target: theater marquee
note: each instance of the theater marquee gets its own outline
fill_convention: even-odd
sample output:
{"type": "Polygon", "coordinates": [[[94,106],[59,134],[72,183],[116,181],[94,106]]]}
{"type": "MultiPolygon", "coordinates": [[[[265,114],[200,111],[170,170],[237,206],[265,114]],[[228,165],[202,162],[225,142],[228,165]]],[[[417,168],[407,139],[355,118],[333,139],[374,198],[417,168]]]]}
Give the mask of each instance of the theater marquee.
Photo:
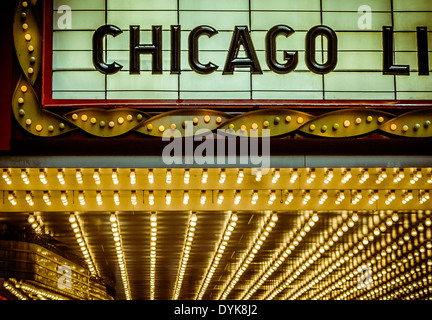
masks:
{"type": "Polygon", "coordinates": [[[20,126],[33,135],[52,137],[77,129],[98,137],[115,137],[134,131],[150,137],[195,135],[198,130],[214,131],[219,130],[237,135],[263,136],[264,128],[274,137],[297,133],[302,135],[334,138],[363,136],[377,132],[391,135],[418,138],[432,136],[432,78],[430,74],[430,49],[432,12],[429,1],[417,1],[409,4],[402,0],[356,1],[317,0],[299,1],[264,0],[212,1],[170,0],[133,1],[113,0],[48,0],[41,2],[18,0],[14,19],[13,35],[16,54],[22,73],[11,100],[13,113],[20,126]]]}
{"type": "Polygon", "coordinates": [[[327,0],[289,1],[269,0],[208,1],[168,0],[149,1],[97,0],[93,1],[73,0],[53,0],[52,7],[47,0],[46,15],[52,16],[45,21],[46,54],[44,100],[47,105],[58,104],[65,100],[79,100],[103,103],[125,101],[133,101],[139,104],[150,100],[173,101],[194,99],[251,100],[421,100],[432,98],[428,43],[431,17],[428,1],[405,2],[401,0],[389,1],[343,1],[327,0]]]}

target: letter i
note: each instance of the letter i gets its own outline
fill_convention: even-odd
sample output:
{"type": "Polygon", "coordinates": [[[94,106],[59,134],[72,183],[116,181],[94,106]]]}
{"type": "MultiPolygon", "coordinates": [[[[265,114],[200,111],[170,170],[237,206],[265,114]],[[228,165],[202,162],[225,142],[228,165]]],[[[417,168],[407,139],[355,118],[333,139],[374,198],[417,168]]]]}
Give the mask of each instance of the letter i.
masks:
{"type": "Polygon", "coordinates": [[[427,27],[417,27],[417,36],[418,58],[418,71],[419,75],[429,75],[429,67],[428,46],[428,40],[427,27]]]}

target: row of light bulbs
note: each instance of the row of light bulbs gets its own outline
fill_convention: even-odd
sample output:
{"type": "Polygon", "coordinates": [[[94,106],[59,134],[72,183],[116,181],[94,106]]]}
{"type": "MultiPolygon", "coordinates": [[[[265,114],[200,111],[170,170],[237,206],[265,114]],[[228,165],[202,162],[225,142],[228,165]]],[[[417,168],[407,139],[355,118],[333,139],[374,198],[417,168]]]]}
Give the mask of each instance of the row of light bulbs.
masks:
{"type": "MultiPolygon", "coordinates": [[[[361,238],[357,241],[353,239],[352,243],[358,243],[358,248],[354,248],[352,252],[348,252],[348,248],[344,248],[346,255],[338,254],[330,260],[323,259],[325,261],[319,265],[317,270],[311,274],[302,282],[297,286],[297,291],[293,290],[289,290],[282,299],[296,299],[309,290],[318,284],[322,284],[323,280],[347,261],[351,259],[362,250],[364,249],[364,246],[374,239],[366,238],[361,238]]],[[[315,255],[318,259],[313,259],[313,263],[300,266],[294,274],[294,276],[290,282],[292,282],[315,263],[319,258],[334,246],[348,230],[348,229],[353,227],[358,220],[358,216],[355,214],[350,219],[345,227],[338,228],[318,249],[316,255],[315,255]]],[[[393,215],[393,219],[397,220],[397,214],[393,215]]],[[[367,233],[367,229],[365,227],[362,233],[367,233]]],[[[272,295],[271,298],[275,298],[276,295],[272,295]]]]}
{"type": "Polygon", "coordinates": [[[226,223],[224,231],[220,240],[218,244],[210,265],[206,272],[206,274],[200,287],[198,291],[196,299],[200,301],[203,297],[207,288],[211,281],[218,265],[220,261],[227,246],[231,236],[237,224],[238,218],[236,214],[230,214],[227,222],[226,223]]]}
{"type": "MultiPolygon", "coordinates": [[[[329,233],[323,240],[324,243],[319,247],[314,246],[303,254],[302,258],[297,262],[296,266],[293,266],[285,275],[281,275],[263,295],[264,299],[272,300],[284,290],[312,265],[322,257],[322,255],[329,251],[330,249],[341,236],[351,228],[353,228],[358,220],[358,214],[354,214],[345,221],[341,220],[337,222],[337,230],[332,233],[329,233]]],[[[297,239],[301,241],[305,238],[297,239]]]]}
{"type": "MultiPolygon", "coordinates": [[[[393,179],[393,183],[398,183],[407,177],[410,184],[414,184],[425,176],[421,168],[395,168],[392,175],[393,179]],[[405,170],[409,172],[407,176],[405,170]]],[[[380,184],[390,176],[387,172],[393,169],[381,168],[376,175],[375,183],[380,184]]],[[[363,184],[372,176],[368,168],[363,168],[358,175],[358,183],[363,184]]],[[[353,178],[352,169],[343,169],[341,177],[341,183],[345,184],[353,178]]],[[[316,170],[313,168],[306,168],[306,181],[309,185],[316,179],[316,170]]],[[[324,175],[324,183],[328,184],[335,178],[334,170],[330,168],[325,170],[324,175]]],[[[300,176],[299,170],[294,167],[288,175],[289,183],[295,183],[300,176]]],[[[28,169],[21,169],[21,178],[25,185],[30,184],[30,175],[28,169]]],[[[9,169],[3,169],[2,177],[8,185],[12,185],[12,177],[9,169]]],[[[281,176],[280,169],[271,169],[272,183],[276,184],[281,176]]],[[[135,169],[130,169],[128,173],[130,184],[135,185],[137,181],[137,174],[135,169]]],[[[118,169],[111,169],[112,184],[119,185],[119,174],[118,169]]],[[[40,169],[39,174],[39,179],[42,184],[46,185],[48,182],[47,174],[45,169],[40,169]]],[[[64,169],[58,169],[57,174],[57,180],[62,185],[66,184],[64,169]]],[[[99,169],[94,169],[93,174],[93,179],[96,185],[101,185],[101,174],[99,169]]],[[[83,174],[81,169],[75,169],[75,176],[78,184],[83,184],[83,174]]],[[[263,176],[262,169],[253,169],[253,174],[257,182],[261,181],[263,176]]],[[[205,184],[208,182],[209,174],[208,169],[202,169],[201,179],[201,183],[205,184]]],[[[149,184],[153,184],[155,181],[154,169],[148,169],[147,178],[149,184]]],[[[170,185],[173,180],[173,176],[171,168],[166,170],[165,182],[170,185]]],[[[245,169],[238,169],[237,178],[237,184],[241,184],[245,176],[245,169]]],[[[219,183],[222,184],[226,181],[227,174],[225,169],[221,169],[219,175],[219,183]]],[[[190,169],[184,169],[184,184],[189,184],[191,178],[190,169]]],[[[427,183],[432,184],[432,173],[430,169],[426,175],[427,183]]]]}
{"type": "Polygon", "coordinates": [[[87,241],[86,237],[84,235],[78,214],[76,213],[71,213],[69,217],[69,221],[77,242],[79,246],[84,258],[90,272],[94,276],[98,276],[99,273],[96,267],[89,247],[87,241]]]}
{"type": "Polygon", "coordinates": [[[127,301],[132,299],[130,286],[125,257],[123,247],[121,234],[119,221],[116,213],[112,213],[110,217],[111,227],[111,231],[112,231],[115,248],[120,270],[121,277],[124,289],[125,294],[127,301]]]}
{"type": "Polygon", "coordinates": [[[150,300],[154,300],[155,298],[155,284],[156,262],[156,255],[157,233],[157,217],[156,213],[152,213],[150,216],[150,300]]]}
{"type": "MultiPolygon", "coordinates": [[[[347,198],[346,194],[350,195],[349,199],[351,204],[355,205],[361,201],[367,192],[367,199],[369,204],[372,205],[384,195],[385,205],[390,205],[396,198],[396,190],[339,190],[333,200],[334,204],[339,205],[347,198]]],[[[217,193],[217,204],[221,205],[224,201],[226,195],[231,196],[234,192],[234,205],[239,205],[245,193],[250,199],[250,204],[255,205],[259,199],[259,190],[219,190],[217,193]]],[[[115,205],[120,206],[120,191],[111,192],[95,191],[81,191],[77,191],[78,197],[78,201],[81,206],[86,206],[86,195],[96,193],[96,203],[101,207],[104,203],[104,194],[109,193],[112,198],[115,205]]],[[[406,204],[417,198],[420,205],[430,200],[430,190],[397,190],[401,193],[400,198],[401,204],[406,204]]],[[[294,190],[280,190],[282,201],[288,206],[294,199],[294,190]]],[[[75,192],[60,191],[60,199],[64,207],[67,206],[74,200],[70,198],[70,193],[74,194],[75,192]]],[[[312,198],[311,193],[317,190],[303,190],[301,194],[302,205],[307,205],[312,198]]],[[[329,199],[329,190],[319,190],[318,202],[321,206],[329,199]]],[[[277,198],[277,190],[265,191],[267,199],[267,204],[272,205],[277,198]]],[[[16,192],[9,190],[7,198],[12,207],[18,205],[18,198],[16,192]]],[[[25,191],[25,200],[30,207],[34,207],[35,203],[34,192],[30,191],[25,191]]],[[[52,206],[52,192],[48,191],[43,191],[42,198],[46,206],[52,206]]],[[[209,196],[213,190],[201,190],[199,198],[202,205],[205,205],[209,196]]],[[[130,191],[130,203],[134,206],[138,205],[138,198],[137,191],[130,191]]],[[[190,192],[194,190],[184,190],[182,201],[184,205],[188,205],[190,200],[190,192]]],[[[171,190],[165,191],[165,205],[171,205],[173,197],[171,190]]],[[[155,200],[154,189],[148,192],[148,204],[152,206],[155,204],[155,200]]]]}
{"type": "MultiPolygon", "coordinates": [[[[385,289],[391,285],[393,289],[400,286],[404,287],[417,277],[425,277],[426,283],[420,286],[432,291],[432,276],[430,272],[432,271],[432,247],[431,236],[428,237],[425,229],[430,227],[432,223],[430,219],[426,218],[421,221],[411,230],[405,230],[405,234],[400,234],[398,242],[391,238],[392,243],[387,245],[385,249],[375,255],[370,254],[370,252],[366,253],[367,259],[361,263],[371,268],[371,281],[370,290],[366,291],[356,287],[348,288],[339,294],[335,299],[349,299],[354,298],[362,300],[367,299],[381,299],[385,293],[385,289]],[[404,250],[404,247],[408,247],[413,242],[414,246],[408,250],[404,250]],[[384,260],[387,255],[392,258],[388,261],[384,260]],[[421,259],[415,261],[416,257],[421,259]]],[[[390,293],[385,298],[398,298],[390,293]]],[[[349,275],[341,280],[347,281],[349,275]]],[[[405,292],[399,288],[400,295],[405,292]]],[[[342,281],[337,282],[340,286],[342,281]]]]}
{"type": "MultiPolygon", "coordinates": [[[[429,259],[427,264],[432,264],[430,257],[432,253],[432,245],[430,239],[432,237],[430,227],[432,223],[429,217],[422,220],[414,227],[407,223],[399,224],[399,231],[398,232],[395,225],[399,218],[397,214],[394,213],[391,218],[384,216],[372,227],[364,226],[363,235],[353,239],[349,247],[340,252],[332,259],[326,261],[322,261],[321,265],[313,272],[310,273],[296,286],[297,290],[289,290],[282,299],[300,299],[303,297],[307,299],[328,299],[328,295],[345,284],[346,289],[339,294],[336,298],[343,299],[347,299],[359,298],[358,293],[362,291],[356,286],[348,286],[347,284],[354,279],[359,276],[359,267],[365,265],[373,270],[373,281],[375,282],[379,279],[380,275],[377,270],[373,268],[380,261],[385,261],[393,269],[399,268],[411,258],[416,255],[417,250],[423,251],[427,250],[429,259]],[[373,242],[382,233],[384,242],[378,243],[381,248],[374,258],[369,256],[373,254],[373,248],[366,250],[373,242]],[[406,252],[405,256],[409,258],[405,261],[402,259],[396,259],[396,252],[406,252]],[[320,290],[312,295],[310,289],[320,284],[320,290]],[[352,262],[344,268],[339,268],[345,264],[352,262]],[[399,233],[402,227],[404,234],[399,233]],[[394,226],[389,234],[389,229],[394,226]],[[405,232],[410,228],[411,232],[405,232]],[[329,278],[331,281],[324,281],[329,278]],[[413,243],[418,245],[413,247],[413,243]],[[384,259],[387,255],[387,261],[384,259]],[[429,231],[425,230],[429,227],[429,231]]],[[[372,291],[364,291],[363,298],[378,298],[372,291]]],[[[409,267],[410,273],[414,272],[415,268],[409,267]]],[[[388,281],[383,281],[382,286],[387,286],[388,281]]],[[[422,266],[427,266],[423,261],[422,266]]],[[[274,295],[269,298],[274,298],[274,295]]]]}
{"type": "Polygon", "coordinates": [[[224,288],[221,292],[219,296],[219,300],[225,300],[236,285],[244,273],[248,268],[250,264],[258,253],[270,233],[276,225],[279,217],[275,213],[267,217],[263,227],[259,230],[255,238],[255,239],[242,259],[238,267],[234,273],[227,281],[224,286],[224,288]]]}
{"type": "Polygon", "coordinates": [[[15,278],[11,278],[3,283],[3,287],[7,290],[19,300],[32,300],[32,296],[36,296],[40,300],[69,300],[68,297],[61,295],[55,293],[49,290],[43,288],[37,287],[32,284],[22,281],[18,282],[15,278]]]}
{"type": "Polygon", "coordinates": [[[180,292],[186,270],[187,265],[190,255],[195,234],[197,222],[197,214],[191,213],[189,218],[188,227],[186,232],[185,239],[178,271],[174,287],[173,300],[177,300],[180,294],[180,292]]]}
{"type": "MultiPolygon", "coordinates": [[[[319,218],[317,214],[313,214],[309,219],[304,219],[306,220],[299,230],[294,235],[283,242],[279,249],[275,251],[274,255],[272,256],[270,260],[254,279],[251,282],[249,286],[245,291],[240,299],[243,300],[249,300],[253,295],[265,282],[284,262],[301,242],[305,236],[309,233],[316,224],[318,222],[319,218]]],[[[305,212],[305,216],[309,216],[309,212],[305,212]]]]}

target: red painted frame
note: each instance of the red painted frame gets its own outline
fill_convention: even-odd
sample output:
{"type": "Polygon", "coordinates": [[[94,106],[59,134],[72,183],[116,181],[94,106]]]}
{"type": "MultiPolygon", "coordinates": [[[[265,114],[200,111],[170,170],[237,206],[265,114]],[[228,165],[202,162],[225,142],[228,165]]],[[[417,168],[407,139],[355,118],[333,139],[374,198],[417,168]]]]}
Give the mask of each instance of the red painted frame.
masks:
{"type": "Polygon", "coordinates": [[[43,21],[43,54],[42,77],[42,103],[43,107],[65,107],[82,108],[83,106],[100,107],[137,107],[146,109],[151,108],[194,108],[198,107],[223,109],[230,108],[243,109],[264,107],[265,108],[275,108],[296,107],[304,109],[329,108],[366,107],[364,106],[391,109],[395,109],[428,108],[432,106],[432,100],[270,100],[194,100],[106,100],[81,100],[75,99],[71,100],[57,99],[52,99],[52,51],[53,45],[52,40],[53,21],[52,17],[53,7],[53,0],[43,0],[44,7],[43,10],[44,14],[43,21]]]}

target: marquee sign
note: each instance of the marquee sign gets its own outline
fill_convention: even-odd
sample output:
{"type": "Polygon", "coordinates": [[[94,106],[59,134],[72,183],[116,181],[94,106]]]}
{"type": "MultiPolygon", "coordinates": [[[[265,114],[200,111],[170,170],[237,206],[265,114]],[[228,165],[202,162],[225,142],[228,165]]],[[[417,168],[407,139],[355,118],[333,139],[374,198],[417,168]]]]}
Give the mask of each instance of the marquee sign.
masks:
{"type": "Polygon", "coordinates": [[[428,24],[432,17],[429,1],[418,1],[408,4],[400,0],[384,1],[361,1],[311,0],[305,1],[257,0],[219,1],[169,0],[129,1],[113,0],[43,0],[43,27],[39,25],[37,0],[19,0],[14,14],[13,37],[16,56],[22,71],[12,98],[13,115],[22,128],[31,134],[46,137],[53,137],[78,129],[97,137],[115,137],[134,131],[146,136],[161,137],[185,137],[205,132],[222,132],[239,136],[260,136],[267,132],[272,137],[294,134],[332,138],[365,136],[376,132],[398,136],[418,138],[432,136],[432,95],[428,24]],[[320,106],[331,106],[334,111],[319,114],[304,112],[320,106]],[[163,107],[177,109],[150,116],[147,111],[163,107]],[[244,112],[235,116],[223,108],[244,108],[244,112]],[[405,109],[403,113],[390,113],[396,108],[405,109]],[[38,79],[42,79],[42,91],[39,85],[38,79]]]}
{"type": "Polygon", "coordinates": [[[432,8],[429,0],[404,1],[400,0],[349,1],[327,0],[288,1],[274,0],[223,0],[215,1],[169,0],[130,1],[118,0],[45,0],[44,59],[44,105],[51,106],[65,103],[102,105],[124,103],[144,106],[148,103],[173,104],[207,100],[237,103],[262,104],[264,100],[283,103],[307,101],[335,102],[340,101],[418,101],[432,99],[432,79],[430,75],[429,46],[431,35],[432,8]]]}

